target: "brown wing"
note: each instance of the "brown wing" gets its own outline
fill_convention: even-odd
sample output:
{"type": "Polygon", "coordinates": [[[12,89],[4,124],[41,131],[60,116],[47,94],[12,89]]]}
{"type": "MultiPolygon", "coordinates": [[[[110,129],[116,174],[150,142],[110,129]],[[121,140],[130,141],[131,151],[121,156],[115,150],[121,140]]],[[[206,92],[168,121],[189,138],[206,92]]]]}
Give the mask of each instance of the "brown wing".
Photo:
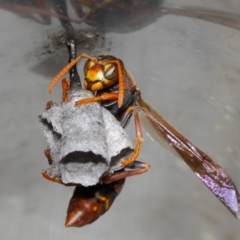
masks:
{"type": "Polygon", "coordinates": [[[182,6],[173,6],[169,5],[169,6],[166,5],[162,7],[161,6],[159,15],[164,15],[168,14],[172,15],[188,17],[200,19],[206,21],[215,23],[232,28],[238,30],[240,30],[240,15],[238,14],[237,14],[210,9],[198,7],[182,6]]]}
{"type": "Polygon", "coordinates": [[[167,144],[166,148],[170,148],[171,152],[172,152],[186,163],[195,173],[198,177],[212,192],[232,213],[235,217],[240,218],[240,197],[238,192],[234,184],[226,172],[219,164],[215,163],[212,159],[199,149],[190,142],[165,121],[155,110],[146,103],[143,99],[139,98],[137,104],[146,117],[154,128],[156,129],[159,136],[163,142],[167,144]]]}

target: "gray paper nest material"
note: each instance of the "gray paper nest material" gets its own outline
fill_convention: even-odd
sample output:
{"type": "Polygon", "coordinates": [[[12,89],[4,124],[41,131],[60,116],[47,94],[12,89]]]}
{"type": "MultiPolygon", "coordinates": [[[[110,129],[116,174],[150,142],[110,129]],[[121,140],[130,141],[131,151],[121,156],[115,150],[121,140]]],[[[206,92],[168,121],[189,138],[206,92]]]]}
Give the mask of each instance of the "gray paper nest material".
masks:
{"type": "Polygon", "coordinates": [[[92,97],[92,93],[86,90],[78,90],[69,94],[70,101],[62,103],[61,105],[54,104],[51,108],[47,110],[39,117],[43,127],[44,134],[47,138],[48,145],[51,151],[52,165],[47,171],[50,176],[60,178],[66,184],[70,183],[88,186],[97,184],[102,176],[110,175],[115,171],[121,168],[120,161],[129,157],[133,152],[133,148],[132,143],[128,136],[120,124],[110,112],[97,103],[85,104],[75,107],[75,101],[85,98],[92,97]]]}

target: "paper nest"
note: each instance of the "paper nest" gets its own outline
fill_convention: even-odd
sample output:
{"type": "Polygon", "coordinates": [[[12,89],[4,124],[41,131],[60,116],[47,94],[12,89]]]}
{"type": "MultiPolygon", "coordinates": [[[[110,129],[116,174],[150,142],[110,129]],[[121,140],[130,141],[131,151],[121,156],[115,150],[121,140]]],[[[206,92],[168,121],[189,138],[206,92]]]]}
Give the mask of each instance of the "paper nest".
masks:
{"type": "Polygon", "coordinates": [[[39,117],[42,124],[44,134],[47,138],[48,146],[51,152],[52,163],[47,172],[52,177],[60,178],[64,184],[80,184],[84,186],[88,186],[95,185],[101,181],[101,177],[111,174],[121,168],[121,160],[129,158],[133,152],[133,148],[132,143],[128,136],[117,120],[109,111],[102,107],[97,103],[83,104],[79,106],[75,106],[75,101],[86,98],[93,97],[92,93],[86,90],[79,90],[69,93],[70,100],[59,105],[55,104],[50,108],[42,113],[39,117]]]}

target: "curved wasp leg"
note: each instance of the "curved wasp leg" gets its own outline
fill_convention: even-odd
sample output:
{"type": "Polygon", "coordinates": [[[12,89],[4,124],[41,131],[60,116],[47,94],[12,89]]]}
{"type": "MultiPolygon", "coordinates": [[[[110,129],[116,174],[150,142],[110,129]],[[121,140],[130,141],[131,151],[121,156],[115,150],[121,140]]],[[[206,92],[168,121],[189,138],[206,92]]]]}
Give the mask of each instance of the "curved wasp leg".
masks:
{"type": "Polygon", "coordinates": [[[53,177],[48,174],[46,170],[43,170],[42,172],[42,176],[48,180],[53,182],[65,185],[60,178],[53,177]]]}
{"type": "Polygon", "coordinates": [[[44,152],[45,156],[48,160],[49,165],[52,165],[52,161],[53,163],[51,156],[51,152],[50,148],[47,148],[44,152]]]}
{"type": "Polygon", "coordinates": [[[68,93],[69,87],[70,83],[69,85],[69,80],[66,78],[65,77],[62,81],[62,101],[65,102],[69,101],[68,93]]]}
{"type": "Polygon", "coordinates": [[[42,172],[42,176],[46,179],[53,182],[61,184],[67,186],[77,186],[75,185],[81,186],[80,184],[78,185],[79,184],[69,183],[67,184],[63,183],[63,182],[60,178],[54,177],[49,175],[46,170],[43,170],[42,172]]]}
{"type": "Polygon", "coordinates": [[[130,164],[138,157],[141,145],[141,144],[143,141],[143,137],[141,125],[138,113],[135,107],[131,106],[125,111],[128,113],[124,113],[127,115],[132,113],[132,111],[134,115],[135,131],[136,131],[137,143],[133,154],[127,159],[122,160],[121,164],[123,168],[124,167],[130,164]]]}
{"type": "Polygon", "coordinates": [[[98,219],[102,215],[109,209],[114,201],[121,191],[125,182],[125,178],[120,180],[116,181],[109,184],[100,184],[93,186],[88,187],[78,186],[75,189],[72,197],[69,203],[65,225],[67,227],[81,227],[91,223],[98,219]]]}
{"type": "Polygon", "coordinates": [[[133,107],[128,107],[117,119],[120,123],[123,128],[125,128],[132,115],[133,112],[131,108],[133,107]]]}
{"type": "Polygon", "coordinates": [[[54,104],[57,104],[52,101],[48,101],[46,105],[45,110],[47,110],[51,108],[54,104]]]}
{"type": "Polygon", "coordinates": [[[150,167],[150,165],[146,163],[138,161],[134,161],[133,163],[127,166],[122,170],[115,172],[110,176],[107,176],[102,179],[102,181],[105,185],[106,184],[122,179],[126,179],[125,178],[133,176],[142,174],[148,171],[150,167]]]}
{"type": "Polygon", "coordinates": [[[93,61],[97,61],[95,60],[97,59],[87,54],[83,53],[81,54],[72,61],[65,66],[52,80],[49,85],[48,90],[49,94],[51,94],[51,91],[52,93],[54,87],[59,80],[62,79],[62,78],[75,64],[83,58],[85,58],[89,59],[93,61]]]}
{"type": "MultiPolygon", "coordinates": [[[[42,176],[48,180],[53,182],[61,184],[67,186],[74,186],[72,185],[76,186],[73,184],[64,184],[61,179],[56,177],[50,176],[46,170],[43,170],[42,172],[42,176]]],[[[44,152],[46,158],[48,159],[49,165],[52,165],[53,161],[52,162],[51,152],[50,148],[47,148],[44,152]]]]}
{"type": "Polygon", "coordinates": [[[84,104],[86,104],[90,103],[103,101],[108,100],[117,100],[119,96],[119,94],[117,93],[105,93],[107,94],[102,94],[102,95],[90,98],[87,98],[76,101],[75,104],[77,106],[84,104]]]}

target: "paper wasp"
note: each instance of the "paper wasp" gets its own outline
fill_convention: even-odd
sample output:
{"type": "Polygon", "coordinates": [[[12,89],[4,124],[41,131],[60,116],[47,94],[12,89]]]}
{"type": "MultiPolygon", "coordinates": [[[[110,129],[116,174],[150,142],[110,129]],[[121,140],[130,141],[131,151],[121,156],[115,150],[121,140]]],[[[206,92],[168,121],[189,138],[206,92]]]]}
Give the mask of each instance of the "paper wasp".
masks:
{"type": "MultiPolygon", "coordinates": [[[[48,180],[68,186],[76,186],[75,190],[69,204],[65,226],[69,227],[71,226],[80,227],[93,222],[106,212],[110,207],[122,189],[126,179],[124,178],[144,173],[149,170],[149,165],[143,162],[135,161],[139,151],[138,149],[141,143],[140,139],[134,152],[129,158],[122,160],[122,169],[115,171],[112,175],[108,175],[102,178],[101,179],[101,184],[85,187],[75,183],[65,184],[60,178],[49,175],[45,169],[42,173],[43,177],[48,180]]],[[[78,92],[82,89],[80,79],[75,65],[73,67],[69,69],[70,79],[69,83],[65,78],[62,82],[63,92],[62,99],[64,103],[69,100],[69,96],[70,91],[78,92]]],[[[70,57],[69,62],[76,58],[76,41],[67,41],[68,48],[70,57]]],[[[139,120],[136,115],[135,117],[136,129],[138,139],[142,137],[139,120]]],[[[45,151],[45,155],[50,165],[54,164],[53,163],[50,147],[45,151]]],[[[51,109],[54,103],[51,101],[47,103],[46,110],[51,109]]],[[[79,119],[80,123],[81,119],[79,119]]]]}
{"type": "MultiPolygon", "coordinates": [[[[95,97],[75,102],[78,105],[85,104],[97,101],[101,102],[102,106],[106,107],[124,126],[131,116],[134,111],[135,115],[137,111],[142,112],[158,134],[161,140],[167,145],[166,148],[171,150],[172,153],[187,164],[197,176],[210,190],[228,209],[235,217],[240,218],[239,210],[240,196],[234,184],[224,169],[220,165],[213,161],[210,157],[195,146],[163,119],[151,106],[142,99],[140,90],[137,87],[134,79],[129,72],[125,69],[124,64],[121,60],[112,56],[99,56],[95,57],[85,54],[81,54],[61,70],[52,81],[49,87],[50,94],[56,83],[79,61],[83,58],[87,58],[84,68],[84,76],[85,74],[84,85],[85,88],[96,93],[95,97]]],[[[123,175],[123,178],[127,177],[123,175]]]]}

